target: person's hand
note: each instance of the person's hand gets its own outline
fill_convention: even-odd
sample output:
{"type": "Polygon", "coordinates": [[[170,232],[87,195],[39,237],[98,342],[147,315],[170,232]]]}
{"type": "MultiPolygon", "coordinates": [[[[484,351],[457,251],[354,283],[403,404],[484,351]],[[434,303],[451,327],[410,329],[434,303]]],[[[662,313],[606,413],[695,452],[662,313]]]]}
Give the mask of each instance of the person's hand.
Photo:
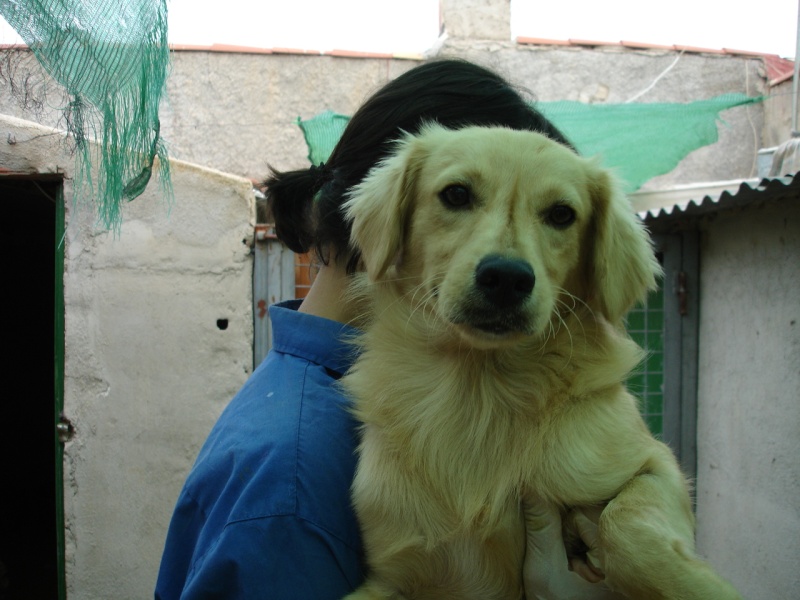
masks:
{"type": "Polygon", "coordinates": [[[620,600],[624,597],[609,590],[603,582],[602,556],[598,547],[597,521],[602,508],[573,511],[568,517],[571,534],[567,542],[571,548],[569,557],[563,533],[562,519],[558,509],[535,498],[528,498],[523,505],[527,540],[526,553],[523,569],[523,579],[527,600],[620,600]],[[583,551],[572,550],[579,545],[583,551]]]}
{"type": "Polygon", "coordinates": [[[573,510],[561,518],[561,528],[569,569],[582,577],[590,583],[597,583],[605,579],[603,558],[598,541],[598,523],[604,506],[590,506],[573,510]]]}

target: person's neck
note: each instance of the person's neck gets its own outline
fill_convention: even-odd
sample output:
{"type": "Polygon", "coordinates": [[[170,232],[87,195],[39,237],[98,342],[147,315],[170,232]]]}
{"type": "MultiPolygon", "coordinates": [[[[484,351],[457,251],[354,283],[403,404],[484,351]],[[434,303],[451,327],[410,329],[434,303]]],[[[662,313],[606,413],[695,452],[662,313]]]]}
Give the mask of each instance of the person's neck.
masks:
{"type": "Polygon", "coordinates": [[[344,265],[332,261],[330,264],[321,266],[315,277],[307,295],[300,306],[299,311],[347,324],[354,324],[360,315],[358,306],[348,299],[346,293],[350,278],[344,265]]]}

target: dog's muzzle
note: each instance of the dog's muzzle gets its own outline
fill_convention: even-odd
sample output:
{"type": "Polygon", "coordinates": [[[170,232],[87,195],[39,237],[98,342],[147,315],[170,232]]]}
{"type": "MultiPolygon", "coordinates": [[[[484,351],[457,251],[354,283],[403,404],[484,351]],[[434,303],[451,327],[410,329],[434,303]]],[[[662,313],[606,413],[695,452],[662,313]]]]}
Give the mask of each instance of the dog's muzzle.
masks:
{"type": "Polygon", "coordinates": [[[504,336],[514,333],[529,334],[531,325],[528,300],[531,296],[535,283],[535,274],[530,264],[523,260],[495,255],[490,255],[481,260],[475,269],[471,290],[461,305],[457,315],[453,322],[486,333],[497,336],[504,336]]]}

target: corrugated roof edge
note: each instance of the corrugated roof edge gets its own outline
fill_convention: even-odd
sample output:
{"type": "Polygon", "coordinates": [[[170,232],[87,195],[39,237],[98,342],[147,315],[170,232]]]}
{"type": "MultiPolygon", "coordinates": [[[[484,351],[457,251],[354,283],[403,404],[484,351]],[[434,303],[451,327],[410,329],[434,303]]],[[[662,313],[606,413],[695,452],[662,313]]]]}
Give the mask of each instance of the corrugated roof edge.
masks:
{"type": "Polygon", "coordinates": [[[635,211],[646,221],[665,220],[673,218],[697,216],[748,205],[756,201],[796,199],[800,198],[800,174],[796,173],[778,177],[705,183],[677,186],[664,190],[638,191],[629,195],[635,211]]]}

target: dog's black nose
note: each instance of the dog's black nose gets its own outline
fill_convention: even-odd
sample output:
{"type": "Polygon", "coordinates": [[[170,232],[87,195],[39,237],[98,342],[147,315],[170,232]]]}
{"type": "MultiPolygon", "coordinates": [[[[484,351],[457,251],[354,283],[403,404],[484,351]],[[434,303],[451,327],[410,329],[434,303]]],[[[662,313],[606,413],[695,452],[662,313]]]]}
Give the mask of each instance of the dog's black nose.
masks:
{"type": "Polygon", "coordinates": [[[499,308],[508,308],[519,304],[529,297],[534,287],[535,281],[534,271],[528,263],[520,259],[508,258],[502,256],[492,255],[484,258],[478,265],[475,271],[475,281],[476,287],[490,303],[499,308]]]}

